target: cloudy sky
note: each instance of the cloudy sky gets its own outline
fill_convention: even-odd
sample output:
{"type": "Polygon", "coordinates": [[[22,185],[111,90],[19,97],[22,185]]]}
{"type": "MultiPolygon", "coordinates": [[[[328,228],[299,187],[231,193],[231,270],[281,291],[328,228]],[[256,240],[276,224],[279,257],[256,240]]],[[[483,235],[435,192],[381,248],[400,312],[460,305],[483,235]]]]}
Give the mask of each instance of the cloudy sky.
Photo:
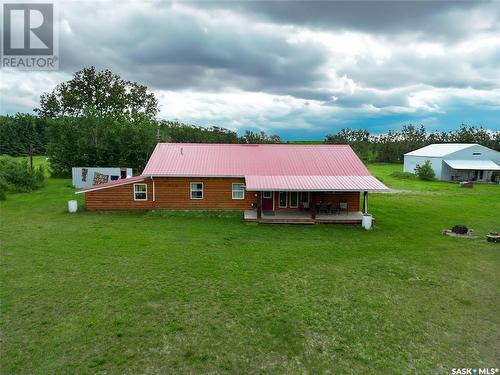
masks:
{"type": "Polygon", "coordinates": [[[2,69],[0,75],[1,114],[29,112],[36,107],[41,93],[51,90],[56,84],[70,78],[75,71],[92,64],[101,69],[108,68],[125,78],[145,84],[156,93],[161,105],[160,117],[200,125],[217,125],[241,131],[249,129],[279,134],[285,139],[319,139],[344,127],[365,128],[376,134],[408,123],[423,124],[430,130],[446,130],[455,128],[464,122],[500,131],[500,2],[444,1],[389,2],[363,1],[340,2],[282,1],[250,2],[163,2],[130,2],[117,0],[100,2],[88,1],[68,1],[56,3],[59,10],[60,66],[58,72],[28,72],[2,69]]]}

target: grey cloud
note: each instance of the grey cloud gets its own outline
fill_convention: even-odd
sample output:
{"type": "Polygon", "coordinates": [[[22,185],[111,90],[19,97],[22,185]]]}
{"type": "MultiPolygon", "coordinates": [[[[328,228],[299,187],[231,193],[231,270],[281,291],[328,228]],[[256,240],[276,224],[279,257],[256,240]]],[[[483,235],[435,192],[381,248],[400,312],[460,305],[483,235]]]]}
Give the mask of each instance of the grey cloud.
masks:
{"type": "MultiPolygon", "coordinates": [[[[106,22],[106,2],[103,9],[82,5],[86,12],[100,11],[94,15],[89,14],[96,24],[90,28],[85,18],[74,15],[75,5],[67,9],[72,34],[62,34],[61,47],[61,68],[70,73],[89,65],[105,68],[109,67],[128,78],[141,81],[154,88],[171,90],[190,89],[217,91],[234,88],[250,91],[259,91],[316,100],[330,100],[332,92],[323,86],[327,78],[324,66],[329,54],[321,45],[310,43],[289,43],[284,34],[272,29],[237,27],[221,22],[219,27],[210,27],[202,17],[176,12],[171,3],[159,3],[154,13],[129,12],[111,22],[106,22]]],[[[473,10],[485,3],[457,2],[303,2],[209,2],[195,3],[211,16],[221,7],[227,7],[242,16],[258,13],[276,22],[291,22],[334,27],[345,24],[354,29],[367,30],[374,28],[382,31],[400,27],[409,32],[414,32],[413,40],[407,37],[407,41],[414,41],[422,28],[412,28],[413,22],[425,25],[456,11],[473,10]]],[[[498,70],[494,65],[487,67],[475,56],[446,56],[421,59],[412,51],[395,51],[391,57],[382,64],[375,64],[370,55],[362,55],[345,63],[340,55],[334,66],[338,77],[345,75],[364,87],[377,87],[383,89],[412,85],[418,83],[437,86],[491,88],[498,84],[498,70]],[[474,69],[488,69],[489,74],[479,77],[464,73],[474,69]]],[[[492,56],[487,56],[484,61],[491,64],[492,56]]],[[[497,49],[489,54],[499,53],[497,49]]]]}
{"type": "Polygon", "coordinates": [[[232,8],[241,12],[246,12],[271,22],[332,30],[349,30],[362,31],[374,34],[382,34],[394,38],[401,34],[411,34],[423,37],[428,36],[434,39],[456,39],[470,32],[474,32],[477,27],[484,27],[488,31],[499,30],[499,25],[497,21],[488,26],[470,24],[467,14],[483,6],[490,10],[495,10],[499,21],[500,8],[499,3],[494,1],[424,1],[418,0],[398,1],[297,1],[194,1],[197,6],[212,8],[232,8]]]}
{"type": "MultiPolygon", "coordinates": [[[[442,55],[423,58],[407,50],[402,51],[395,51],[393,55],[382,64],[375,64],[369,59],[364,57],[351,64],[342,65],[337,71],[339,75],[346,75],[365,87],[376,87],[382,89],[387,89],[419,84],[441,87],[450,87],[463,88],[470,87],[478,89],[491,89],[500,86],[500,71],[497,66],[489,66],[494,58],[490,56],[483,57],[462,55],[458,52],[446,52],[442,55]]],[[[492,56],[500,52],[500,44],[496,51],[492,56]]]]}
{"type": "Polygon", "coordinates": [[[77,19],[73,19],[72,26],[73,34],[65,36],[61,42],[61,65],[64,70],[71,72],[83,66],[91,64],[101,67],[113,66],[114,70],[121,70],[153,87],[161,89],[177,89],[191,87],[206,90],[216,90],[231,87],[252,91],[290,89],[309,86],[322,78],[320,69],[327,58],[327,51],[319,45],[290,44],[282,35],[278,35],[269,30],[247,29],[208,28],[199,19],[174,12],[169,8],[163,9],[162,17],[132,14],[120,21],[111,29],[101,25],[89,30],[85,24],[77,19]],[[86,43],[78,43],[77,38],[88,41],[86,43]],[[98,43],[87,44],[89,40],[97,40],[98,43]],[[123,30],[135,30],[132,32],[123,32],[123,30]]]}

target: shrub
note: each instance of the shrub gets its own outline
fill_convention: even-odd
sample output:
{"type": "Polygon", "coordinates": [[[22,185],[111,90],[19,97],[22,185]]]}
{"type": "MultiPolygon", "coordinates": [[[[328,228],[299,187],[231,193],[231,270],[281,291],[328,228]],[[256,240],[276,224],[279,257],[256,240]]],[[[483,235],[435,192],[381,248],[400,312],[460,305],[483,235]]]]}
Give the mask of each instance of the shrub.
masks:
{"type": "Polygon", "coordinates": [[[396,178],[403,179],[415,179],[415,175],[414,174],[409,172],[404,172],[396,171],[392,173],[391,172],[391,176],[396,178]]]}
{"type": "Polygon", "coordinates": [[[435,179],[435,174],[433,169],[432,168],[430,160],[426,160],[423,165],[418,168],[417,172],[417,176],[422,180],[431,181],[435,179]]]}
{"type": "Polygon", "coordinates": [[[5,200],[6,198],[6,194],[8,190],[9,186],[5,178],[1,177],[0,178],[0,201],[5,200]]]}
{"type": "Polygon", "coordinates": [[[4,196],[5,200],[5,192],[29,192],[43,187],[44,183],[44,172],[42,167],[32,170],[29,168],[27,160],[19,160],[6,156],[2,156],[0,159],[0,196],[4,196]]]}

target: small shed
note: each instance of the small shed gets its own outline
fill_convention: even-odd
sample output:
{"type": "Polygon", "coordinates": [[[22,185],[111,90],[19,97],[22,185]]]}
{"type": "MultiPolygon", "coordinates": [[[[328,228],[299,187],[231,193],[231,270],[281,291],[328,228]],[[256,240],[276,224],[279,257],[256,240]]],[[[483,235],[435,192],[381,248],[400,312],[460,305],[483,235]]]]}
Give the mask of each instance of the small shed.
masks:
{"type": "Polygon", "coordinates": [[[132,168],[122,167],[72,167],[72,183],[74,187],[79,189],[86,188],[108,182],[115,181],[129,177],[132,177],[132,168]]]}
{"type": "Polygon", "coordinates": [[[464,181],[487,182],[493,182],[494,177],[500,170],[500,152],[491,149],[478,144],[448,143],[442,144],[432,144],[405,154],[404,157],[404,172],[415,173],[428,159],[434,171],[437,179],[445,181],[464,181]]]}

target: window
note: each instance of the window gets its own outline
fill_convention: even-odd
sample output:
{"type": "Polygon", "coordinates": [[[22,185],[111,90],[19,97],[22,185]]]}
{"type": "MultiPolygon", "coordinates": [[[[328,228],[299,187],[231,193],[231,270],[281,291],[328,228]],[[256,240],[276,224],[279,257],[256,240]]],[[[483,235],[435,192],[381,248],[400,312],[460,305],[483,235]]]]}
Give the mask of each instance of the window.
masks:
{"type": "Polygon", "coordinates": [[[293,208],[297,208],[298,206],[298,192],[290,192],[290,207],[293,208]]]}
{"type": "Polygon", "coordinates": [[[481,152],[473,152],[472,155],[476,156],[481,155],[481,152]]]}
{"type": "Polygon", "coordinates": [[[311,193],[307,192],[302,192],[301,195],[301,203],[304,204],[309,204],[309,197],[310,199],[309,194],[311,193]]]}
{"type": "Polygon", "coordinates": [[[245,197],[245,185],[242,183],[233,183],[232,186],[232,199],[236,199],[243,200],[245,197]]]}
{"type": "Polygon", "coordinates": [[[272,198],[272,192],[270,191],[264,191],[263,194],[263,198],[270,199],[272,198]]]}
{"type": "Polygon", "coordinates": [[[137,201],[142,201],[147,200],[147,184],[134,184],[134,200],[137,201]]]}
{"type": "Polygon", "coordinates": [[[287,206],[287,193],[285,192],[279,192],[279,207],[282,208],[286,208],[287,206]]]}
{"type": "Polygon", "coordinates": [[[190,185],[190,198],[193,199],[203,199],[203,183],[199,182],[192,182],[190,185]]]}

